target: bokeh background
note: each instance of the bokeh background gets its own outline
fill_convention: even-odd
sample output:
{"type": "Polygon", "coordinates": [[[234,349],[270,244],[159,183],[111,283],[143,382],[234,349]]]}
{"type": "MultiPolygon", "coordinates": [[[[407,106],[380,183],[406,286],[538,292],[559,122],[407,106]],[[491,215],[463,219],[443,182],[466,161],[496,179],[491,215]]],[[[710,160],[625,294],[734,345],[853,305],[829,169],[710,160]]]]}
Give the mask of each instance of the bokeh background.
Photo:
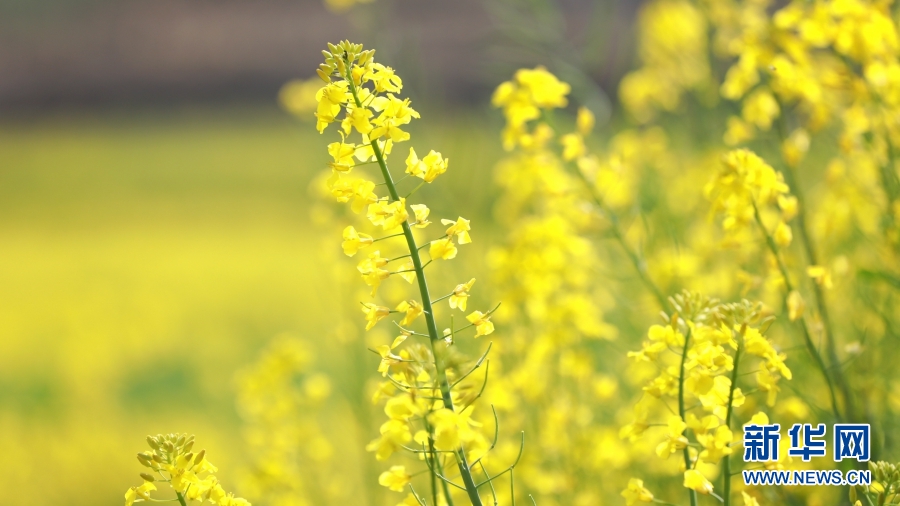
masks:
{"type": "MultiPolygon", "coordinates": [[[[315,368],[327,374],[343,400],[363,398],[377,360],[365,352],[348,353],[338,308],[351,305],[336,272],[351,269],[347,262],[334,265],[339,253],[336,228],[324,225],[333,209],[320,203],[313,181],[325,165],[324,141],[310,125],[279,110],[276,96],[284,81],[312,76],[326,42],[347,38],[378,48],[379,60],[396,67],[423,118],[411,131],[424,142],[437,141],[454,164],[433,197],[435,210],[465,207],[480,226],[464,272],[481,278],[486,250],[503,237],[492,218],[492,168],[501,155],[499,115],[487,107],[492,89],[519,67],[543,64],[572,84],[574,94],[604,121],[615,114],[616,83],[633,62],[633,20],[641,2],[570,0],[556,2],[383,0],[338,14],[314,0],[3,0],[0,4],[0,497],[7,506],[117,504],[139,470],[134,459],[149,432],[192,432],[219,468],[223,484],[239,484],[245,456],[244,425],[235,404],[235,374],[254,362],[274,337],[287,334],[308,342],[316,352],[315,368]]],[[[342,456],[345,472],[377,477],[371,458],[361,450],[372,434],[348,432],[342,456]]],[[[334,401],[334,418],[369,415],[334,401]]]]}

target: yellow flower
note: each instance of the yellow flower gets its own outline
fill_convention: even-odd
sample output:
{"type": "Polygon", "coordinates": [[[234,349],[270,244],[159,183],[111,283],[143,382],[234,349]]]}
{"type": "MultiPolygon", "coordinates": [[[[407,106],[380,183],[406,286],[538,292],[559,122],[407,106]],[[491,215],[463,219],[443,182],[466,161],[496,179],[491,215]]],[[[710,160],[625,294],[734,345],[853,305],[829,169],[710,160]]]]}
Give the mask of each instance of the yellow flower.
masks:
{"type": "Polygon", "coordinates": [[[382,113],[372,122],[376,126],[368,135],[373,139],[377,139],[385,136],[394,142],[400,142],[408,140],[410,137],[409,133],[403,131],[400,127],[409,123],[414,118],[420,118],[419,113],[410,107],[410,99],[400,99],[389,93],[387,96],[379,96],[372,100],[371,107],[375,110],[382,113]]]}
{"type": "Polygon", "coordinates": [[[709,432],[705,434],[697,435],[697,439],[704,448],[699,457],[707,462],[716,463],[723,457],[731,454],[734,450],[730,447],[733,437],[732,431],[726,425],[720,425],[713,432],[709,432]]]}
{"type": "Polygon", "coordinates": [[[427,220],[430,213],[430,209],[426,205],[422,204],[413,204],[409,206],[414,210],[415,221],[412,225],[417,228],[424,228],[428,226],[431,222],[427,220]]]}
{"type": "Polygon", "coordinates": [[[776,244],[782,247],[787,247],[791,244],[792,240],[792,233],[791,228],[787,224],[782,221],[780,221],[776,227],[773,237],[776,244]]]}
{"type": "Polygon", "coordinates": [[[316,94],[316,99],[318,103],[317,109],[315,115],[317,119],[317,129],[321,134],[329,124],[335,121],[335,116],[341,111],[341,106],[349,101],[352,97],[348,90],[348,84],[345,80],[328,84],[320,89],[316,94]]]}
{"type": "Polygon", "coordinates": [[[156,486],[152,482],[146,481],[143,484],[137,487],[133,487],[129,488],[125,495],[125,506],[132,506],[136,499],[141,499],[148,502],[150,498],[150,491],[157,490],[156,486]]]}
{"type": "Polygon", "coordinates": [[[414,494],[409,493],[404,500],[397,504],[397,506],[421,506],[421,504],[414,494]]]}
{"type": "Polygon", "coordinates": [[[648,414],[647,407],[643,404],[638,404],[633,407],[634,411],[635,417],[633,422],[622,427],[619,432],[619,437],[622,439],[628,439],[633,442],[637,440],[649,427],[649,424],[647,420],[648,414]]]}
{"type": "Polygon", "coordinates": [[[586,148],[584,144],[583,137],[578,133],[570,133],[560,137],[560,142],[563,147],[562,157],[564,161],[571,161],[584,156],[586,153],[586,148]]]}
{"type": "Polygon", "coordinates": [[[402,88],[402,81],[400,77],[395,74],[394,70],[390,67],[385,66],[379,63],[373,63],[368,73],[364,76],[364,80],[373,82],[375,87],[375,91],[379,93],[389,92],[392,93],[399,93],[402,88]]]}
{"type": "Polygon", "coordinates": [[[342,247],[345,254],[350,257],[354,256],[361,248],[373,243],[373,237],[367,234],[357,232],[353,226],[347,226],[343,232],[343,238],[342,247]]]}
{"type": "Polygon", "coordinates": [[[405,466],[398,465],[390,467],[390,470],[383,472],[379,477],[379,484],[392,490],[398,492],[402,492],[402,491],[410,481],[411,477],[405,470],[405,466]]]}
{"type": "Polygon", "coordinates": [[[450,309],[457,308],[463,311],[466,311],[467,300],[469,296],[469,293],[476,279],[472,278],[469,282],[462,284],[458,284],[455,288],[449,300],[450,309]]]}
{"type": "Polygon", "coordinates": [[[743,506],[760,506],[756,498],[748,494],[744,491],[741,491],[743,502],[743,506]]]}
{"type": "Polygon", "coordinates": [[[764,90],[758,90],[745,99],[742,111],[743,118],[748,122],[754,125],[761,130],[766,131],[770,129],[773,119],[779,116],[780,110],[777,102],[770,92],[764,90]]]}
{"type": "Polygon", "coordinates": [[[456,246],[449,236],[438,240],[432,241],[429,248],[429,252],[432,259],[440,259],[447,260],[455,258],[458,251],[456,246]]]}
{"type": "Polygon", "coordinates": [[[388,260],[380,256],[380,251],[376,251],[370,254],[368,258],[359,263],[357,268],[362,276],[364,281],[367,285],[372,287],[371,295],[374,296],[381,282],[390,276],[390,272],[382,267],[387,266],[388,260]]]}
{"type": "Polygon", "coordinates": [[[282,108],[295,115],[305,119],[308,118],[308,114],[315,110],[317,106],[316,94],[322,83],[318,78],[313,78],[306,80],[292,80],[284,84],[279,91],[278,96],[278,100],[282,108]]]}
{"type": "Polygon", "coordinates": [[[367,135],[374,129],[371,120],[375,114],[366,107],[357,107],[354,103],[347,108],[347,113],[342,121],[341,126],[344,132],[349,135],[354,127],[360,134],[367,135]]]}
{"type": "Polygon", "coordinates": [[[788,295],[787,299],[788,313],[790,321],[795,321],[803,315],[805,308],[805,303],[801,294],[797,290],[793,290],[788,295]]]}
{"type": "Polygon", "coordinates": [[[753,126],[749,124],[740,118],[735,116],[728,117],[726,131],[723,137],[723,141],[730,146],[738,145],[754,138],[755,132],[753,126]]]}
{"type": "Polygon", "coordinates": [[[642,480],[635,478],[631,478],[626,489],[621,492],[621,495],[625,498],[627,506],[631,506],[638,502],[652,502],[654,498],[653,494],[648,489],[644,487],[642,480]]]}
{"type": "Polygon", "coordinates": [[[833,288],[833,282],[830,270],[822,266],[815,265],[807,267],[807,273],[810,278],[814,279],[816,283],[828,289],[833,288]]]}
{"type": "Polygon", "coordinates": [[[400,200],[392,202],[380,201],[369,205],[367,215],[368,218],[373,225],[382,226],[384,231],[388,231],[397,228],[408,219],[408,214],[405,203],[405,199],[401,198],[400,200]]]}
{"type": "Polygon", "coordinates": [[[375,346],[375,349],[381,357],[381,361],[378,365],[378,372],[380,372],[382,377],[386,377],[392,366],[401,363],[401,358],[393,354],[391,347],[385,344],[375,346]]]}
{"type": "Polygon", "coordinates": [[[411,259],[407,259],[407,261],[398,268],[396,272],[400,276],[409,283],[411,284],[415,281],[416,277],[414,270],[414,265],[411,259]]]}
{"type": "Polygon", "coordinates": [[[521,69],[516,72],[515,79],[520,86],[528,91],[531,99],[536,106],[543,108],[558,108],[565,107],[567,103],[566,95],[570,92],[571,88],[568,84],[558,80],[553,74],[548,71],[544,67],[540,66],[534,69],[521,69]]]}
{"type": "Polygon", "coordinates": [[[365,313],[366,322],[367,320],[366,330],[370,330],[376,323],[390,314],[390,309],[386,307],[381,306],[371,303],[363,303],[362,311],[365,313]]]}
{"type": "Polygon", "coordinates": [[[696,491],[702,494],[710,494],[713,490],[713,485],[698,471],[694,469],[684,471],[684,481],[683,486],[696,491]]]}
{"type": "Polygon", "coordinates": [[[446,231],[446,236],[456,236],[459,245],[471,243],[471,239],[468,233],[470,231],[469,220],[459,217],[457,221],[455,222],[451,220],[444,219],[440,220],[443,225],[451,225],[446,231]]]}
{"type": "Polygon", "coordinates": [[[657,446],[656,451],[657,455],[662,458],[667,458],[673,453],[678,450],[685,448],[689,443],[686,437],[682,435],[687,426],[680,416],[674,415],[667,420],[668,433],[665,440],[657,446]]]}
{"type": "Polygon", "coordinates": [[[440,175],[446,172],[449,164],[449,159],[444,159],[441,153],[431,150],[425,157],[420,160],[417,156],[414,149],[410,147],[410,152],[406,162],[406,173],[424,180],[425,182],[430,183],[440,175]]]}
{"type": "Polygon", "coordinates": [[[380,426],[380,436],[366,445],[366,450],[375,452],[376,459],[380,461],[386,460],[402,445],[412,440],[408,422],[404,420],[390,419],[380,426]]]}
{"type": "Polygon", "coordinates": [[[593,129],[595,124],[595,118],[593,113],[587,108],[582,106],[578,110],[576,120],[577,131],[583,136],[589,135],[593,129]]]}
{"type": "Polygon", "coordinates": [[[491,314],[486,314],[479,311],[475,311],[466,317],[469,322],[475,325],[476,329],[476,333],[475,337],[491,334],[494,330],[494,325],[489,319],[491,314]]]}
{"type": "Polygon", "coordinates": [[[329,167],[338,172],[348,172],[354,167],[353,158],[357,146],[351,143],[347,143],[343,142],[335,142],[328,145],[328,152],[333,158],[333,162],[329,162],[329,167]]]}
{"type": "Polygon", "coordinates": [[[354,199],[350,207],[355,213],[359,213],[366,205],[370,205],[378,201],[378,197],[374,193],[375,184],[369,180],[359,179],[350,181],[339,178],[330,182],[330,191],[337,201],[344,203],[354,199]]]}
{"type": "Polygon", "coordinates": [[[405,317],[401,320],[400,325],[405,327],[411,324],[417,317],[423,313],[423,306],[414,300],[409,300],[407,301],[402,301],[396,308],[397,312],[405,313],[405,317]]]}

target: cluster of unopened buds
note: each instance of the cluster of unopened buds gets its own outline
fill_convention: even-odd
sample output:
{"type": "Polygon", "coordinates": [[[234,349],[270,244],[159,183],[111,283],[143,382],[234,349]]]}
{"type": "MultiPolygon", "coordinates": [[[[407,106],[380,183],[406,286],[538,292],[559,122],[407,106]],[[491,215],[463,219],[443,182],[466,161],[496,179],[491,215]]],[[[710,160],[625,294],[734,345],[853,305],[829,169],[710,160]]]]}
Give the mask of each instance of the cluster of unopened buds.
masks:
{"type": "Polygon", "coordinates": [[[158,483],[165,483],[174,490],[178,502],[183,506],[192,501],[203,502],[208,501],[219,506],[250,506],[249,502],[241,498],[235,498],[233,493],[226,493],[213,473],[218,470],[206,457],[206,451],[193,452],[194,436],[185,434],[161,434],[156,436],[147,436],[147,442],[152,450],[136,454],[138,461],[152,472],[140,473],[143,484],[129,488],[125,495],[125,506],[132,506],[135,502],[150,501],[156,502],[160,500],[151,498],[151,492],[156,491],[158,483]]]}

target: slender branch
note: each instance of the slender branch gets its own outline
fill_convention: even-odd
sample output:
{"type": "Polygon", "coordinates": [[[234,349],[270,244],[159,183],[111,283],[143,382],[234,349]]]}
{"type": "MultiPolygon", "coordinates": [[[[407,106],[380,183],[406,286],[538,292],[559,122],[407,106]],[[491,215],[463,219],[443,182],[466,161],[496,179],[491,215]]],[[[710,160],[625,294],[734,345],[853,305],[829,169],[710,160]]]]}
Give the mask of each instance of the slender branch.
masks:
{"type": "Polygon", "coordinates": [[[611,231],[614,238],[619,244],[623,250],[645,286],[654,296],[662,309],[666,309],[668,306],[666,298],[660,289],[651,278],[647,269],[646,263],[637,252],[632,249],[625,239],[624,235],[621,230],[618,217],[613,210],[609,208],[598,194],[593,186],[580,169],[575,166],[574,171],[577,176],[583,183],[591,198],[611,223],[611,231]]]}
{"type": "MultiPolygon", "coordinates": [[[[803,248],[809,265],[820,265],[819,258],[808,230],[806,212],[806,203],[804,193],[790,164],[784,163],[785,169],[782,171],[793,194],[797,200],[797,210],[796,223],[803,248]]],[[[839,363],[836,347],[835,336],[828,309],[824,291],[818,283],[813,283],[816,307],[822,323],[822,332],[824,336],[825,350],[832,367],[839,363]]],[[[835,371],[834,380],[840,390],[844,401],[843,412],[845,416],[851,417],[855,411],[854,401],[848,381],[841,371],[835,371]]],[[[787,136],[784,114],[780,114],[778,122],[778,133],[783,143],[787,136]]],[[[783,111],[783,105],[779,104],[783,111]]]]}
{"type": "MultiPolygon", "coordinates": [[[[735,353],[731,378],[731,382],[726,413],[725,425],[730,431],[731,427],[731,421],[733,413],[733,402],[738,376],[739,365],[743,350],[743,334],[746,328],[742,327],[739,336],[737,349],[735,353]]],[[[724,506],[730,506],[731,502],[731,464],[730,455],[724,455],[723,460],[723,500],[724,506]]]]}
{"type": "MultiPolygon", "coordinates": [[[[685,364],[687,357],[691,335],[691,330],[689,326],[685,336],[683,349],[680,363],[680,367],[678,391],[678,409],[679,415],[683,421],[685,417],[684,385],[685,381],[685,364]]],[[[683,450],[683,457],[685,465],[685,469],[688,470],[692,468],[689,449],[686,446],[683,450]]],[[[697,492],[692,489],[688,489],[690,502],[691,506],[697,506],[697,492]]]]}
{"type": "Polygon", "coordinates": [[[177,499],[181,505],[182,506],[187,506],[187,505],[183,496],[180,492],[176,492],[177,499]]]}
{"type": "MultiPolygon", "coordinates": [[[[833,384],[828,368],[813,341],[805,321],[801,318],[799,325],[801,329],[805,344],[809,352],[812,356],[825,381],[829,391],[830,399],[833,413],[838,420],[841,420],[840,412],[833,384]]],[[[763,222],[755,202],[753,202],[754,217],[759,229],[763,235],[770,251],[774,256],[781,275],[784,280],[785,288],[788,294],[795,289],[790,279],[787,269],[779,252],[778,247],[774,240],[767,230],[763,222]]]]}

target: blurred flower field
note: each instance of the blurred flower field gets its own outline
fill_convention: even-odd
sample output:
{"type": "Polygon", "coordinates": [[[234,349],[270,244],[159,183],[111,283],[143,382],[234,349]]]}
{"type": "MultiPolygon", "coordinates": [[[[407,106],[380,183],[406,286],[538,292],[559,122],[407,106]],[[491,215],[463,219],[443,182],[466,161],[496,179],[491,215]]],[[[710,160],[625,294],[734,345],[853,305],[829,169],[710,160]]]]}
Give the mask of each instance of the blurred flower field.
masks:
{"type": "MultiPolygon", "coordinates": [[[[383,506],[491,505],[589,506],[606,504],[733,505],[900,504],[896,411],[900,408],[900,377],[896,375],[900,274],[900,188],[895,145],[900,142],[900,37],[893,2],[844,0],[806,2],[650,0],[637,13],[635,61],[616,89],[611,117],[603,93],[572,60],[541,61],[513,72],[473,109],[431,105],[376,47],[345,41],[328,44],[315,76],[286,83],[278,98],[281,106],[62,114],[0,121],[0,259],[0,448],[0,488],[13,504],[86,504],[163,502],[288,506],[344,504],[383,506]],[[794,424],[870,424],[872,459],[839,459],[835,449],[809,463],[788,453],[787,429],[794,424]],[[853,470],[869,468],[875,482],[859,486],[748,486],[741,481],[741,470],[853,470]],[[748,462],[743,428],[780,424],[782,447],[760,462],[748,462]]],[[[561,43],[552,33],[537,33],[539,45],[561,43]]],[[[535,20],[552,19],[552,11],[534,8],[535,20]]],[[[343,10],[358,2],[329,2],[343,10]]]]}

